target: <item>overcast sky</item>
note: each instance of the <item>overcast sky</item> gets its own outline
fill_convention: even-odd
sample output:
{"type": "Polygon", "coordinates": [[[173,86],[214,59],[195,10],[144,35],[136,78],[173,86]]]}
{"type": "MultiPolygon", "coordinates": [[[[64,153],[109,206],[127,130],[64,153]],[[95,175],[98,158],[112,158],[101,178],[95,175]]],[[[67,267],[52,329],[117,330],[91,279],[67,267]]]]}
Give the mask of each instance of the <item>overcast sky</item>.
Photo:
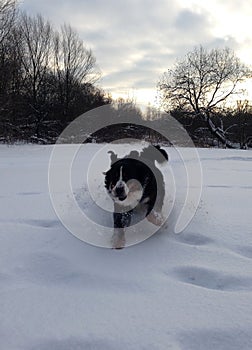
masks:
{"type": "Polygon", "coordinates": [[[102,78],[99,85],[107,91],[111,92],[114,97],[121,96],[135,97],[139,103],[150,101],[152,104],[155,99],[157,82],[162,73],[172,66],[176,58],[182,57],[190,50],[200,44],[206,47],[231,47],[245,63],[249,64],[252,57],[252,32],[251,28],[252,10],[251,0],[213,0],[209,1],[201,0],[106,0],[22,0],[21,7],[31,14],[40,13],[57,26],[67,22],[77,30],[87,46],[92,50],[102,73],[102,78]]]}

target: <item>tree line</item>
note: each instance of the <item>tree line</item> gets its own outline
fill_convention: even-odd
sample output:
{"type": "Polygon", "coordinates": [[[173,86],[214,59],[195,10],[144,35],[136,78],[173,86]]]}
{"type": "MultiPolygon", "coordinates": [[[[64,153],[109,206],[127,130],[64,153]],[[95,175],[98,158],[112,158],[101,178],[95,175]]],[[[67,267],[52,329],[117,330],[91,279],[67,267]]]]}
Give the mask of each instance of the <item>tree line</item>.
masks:
{"type": "MultiPolygon", "coordinates": [[[[54,143],[59,135],[72,120],[87,111],[106,104],[110,104],[111,120],[114,125],[118,120],[118,126],[113,125],[113,132],[108,128],[90,136],[87,140],[99,142],[109,142],[113,135],[113,139],[128,137],[139,138],[139,135],[151,142],[166,142],[154,131],[157,126],[164,130],[169,127],[165,114],[159,113],[150,107],[144,115],[136,106],[134,101],[113,101],[97,84],[101,74],[92,51],[86,47],[76,31],[70,25],[64,24],[57,31],[51,23],[40,15],[30,16],[23,12],[19,11],[16,0],[0,0],[0,142],[12,143],[18,141],[42,143],[54,143]],[[136,124],[141,119],[148,119],[154,130],[134,127],[130,122],[122,127],[119,116],[126,113],[136,124]]],[[[239,84],[252,77],[251,70],[239,60],[233,51],[227,48],[221,49],[208,49],[198,46],[162,75],[157,88],[161,98],[161,107],[181,123],[198,146],[214,146],[246,149],[252,147],[252,109],[247,99],[239,99],[239,84]],[[231,98],[236,101],[236,105],[228,103],[231,98]]]]}
{"type": "Polygon", "coordinates": [[[30,16],[23,12],[18,11],[16,0],[1,0],[0,13],[0,140],[6,142],[12,142],[20,140],[45,143],[54,142],[56,138],[69,122],[82,113],[94,108],[110,102],[110,98],[100,89],[96,86],[100,73],[94,56],[91,50],[87,49],[76,31],[69,25],[63,24],[59,30],[55,30],[50,22],[40,15],[30,16]]]}

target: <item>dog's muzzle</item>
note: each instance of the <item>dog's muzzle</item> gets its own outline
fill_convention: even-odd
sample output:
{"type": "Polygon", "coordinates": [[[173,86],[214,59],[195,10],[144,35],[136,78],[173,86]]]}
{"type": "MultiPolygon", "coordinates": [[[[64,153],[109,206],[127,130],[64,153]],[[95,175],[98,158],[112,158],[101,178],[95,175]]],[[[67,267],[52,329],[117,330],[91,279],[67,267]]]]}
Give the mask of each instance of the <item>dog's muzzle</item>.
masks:
{"type": "Polygon", "coordinates": [[[126,195],[124,186],[119,186],[115,188],[115,192],[116,196],[121,201],[125,200],[127,197],[127,195],[126,195]]]}

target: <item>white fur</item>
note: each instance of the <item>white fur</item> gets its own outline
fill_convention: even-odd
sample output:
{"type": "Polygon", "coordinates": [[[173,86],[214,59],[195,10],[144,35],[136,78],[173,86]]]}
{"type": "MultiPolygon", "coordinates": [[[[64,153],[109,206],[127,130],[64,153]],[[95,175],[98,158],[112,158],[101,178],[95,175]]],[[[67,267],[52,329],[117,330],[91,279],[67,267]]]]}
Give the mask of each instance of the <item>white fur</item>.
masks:
{"type": "Polygon", "coordinates": [[[125,193],[127,196],[125,200],[121,201],[115,196],[115,191],[114,194],[112,189],[112,193],[113,195],[112,197],[114,201],[118,204],[123,207],[129,207],[133,209],[133,208],[137,206],[142,197],[143,193],[143,188],[139,181],[135,180],[137,179],[131,179],[133,180],[129,180],[126,184],[124,181],[125,187],[125,193]]]}

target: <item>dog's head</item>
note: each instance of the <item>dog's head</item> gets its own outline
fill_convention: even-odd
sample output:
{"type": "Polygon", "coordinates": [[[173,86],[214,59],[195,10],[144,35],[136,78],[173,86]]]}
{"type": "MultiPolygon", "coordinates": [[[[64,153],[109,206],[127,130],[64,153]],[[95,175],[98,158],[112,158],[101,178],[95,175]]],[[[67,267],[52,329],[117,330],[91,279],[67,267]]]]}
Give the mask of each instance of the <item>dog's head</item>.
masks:
{"type": "Polygon", "coordinates": [[[117,203],[122,206],[130,206],[133,208],[142,198],[146,185],[154,175],[157,169],[154,164],[156,159],[160,163],[165,160],[168,161],[168,154],[158,146],[151,146],[146,148],[140,153],[136,151],[131,151],[129,155],[123,158],[119,158],[113,151],[109,151],[111,163],[110,169],[104,173],[105,177],[105,186],[108,193],[115,203],[117,203]]]}
{"type": "Polygon", "coordinates": [[[143,191],[142,185],[140,183],[136,178],[135,169],[129,166],[128,162],[123,159],[112,164],[110,169],[104,173],[105,177],[105,186],[108,193],[114,202],[122,206],[126,206],[135,207],[142,197],[143,191]]]}

